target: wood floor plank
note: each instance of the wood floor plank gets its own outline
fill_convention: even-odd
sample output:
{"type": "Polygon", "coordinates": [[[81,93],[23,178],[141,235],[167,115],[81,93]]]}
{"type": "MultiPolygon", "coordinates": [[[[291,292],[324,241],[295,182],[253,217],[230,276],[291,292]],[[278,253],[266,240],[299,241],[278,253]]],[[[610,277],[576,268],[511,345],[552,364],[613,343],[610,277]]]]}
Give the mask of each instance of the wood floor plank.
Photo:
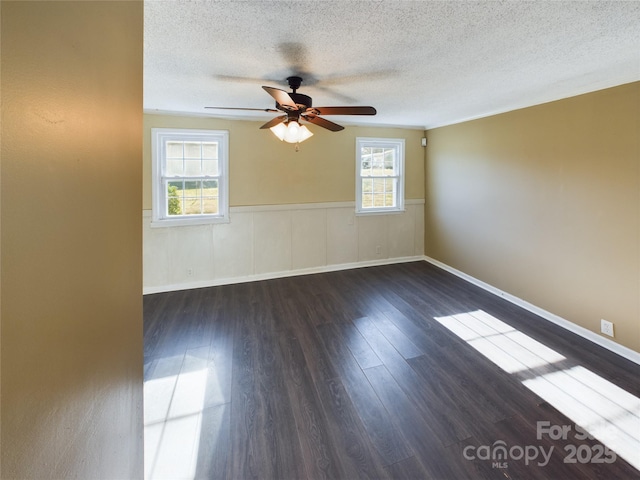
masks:
{"type": "Polygon", "coordinates": [[[356,326],[371,345],[374,350],[383,361],[385,366],[403,390],[404,394],[410,397],[415,404],[420,417],[427,419],[430,426],[436,432],[440,442],[445,445],[455,443],[472,435],[472,431],[469,427],[467,419],[461,416],[457,404],[442,393],[440,383],[437,378],[424,381],[386,339],[369,318],[363,317],[356,320],[356,326]]]}
{"type": "Polygon", "coordinates": [[[321,399],[329,424],[336,448],[341,452],[340,461],[345,475],[340,478],[349,479],[384,479],[388,477],[383,465],[384,458],[380,456],[369,436],[356,408],[339,379],[334,378],[315,385],[321,399]]]}
{"type": "Polygon", "coordinates": [[[291,401],[292,411],[301,445],[301,451],[306,478],[323,479],[334,479],[343,476],[339,466],[338,455],[331,441],[326,419],[322,407],[306,365],[304,355],[296,338],[289,332],[285,332],[279,336],[279,345],[284,354],[284,366],[287,376],[286,387],[291,401]]]}
{"type": "MultiPolygon", "coordinates": [[[[460,364],[456,359],[443,360],[430,353],[407,360],[415,372],[427,383],[433,382],[439,387],[440,393],[446,400],[455,404],[460,416],[468,421],[470,424],[482,429],[482,425],[478,425],[473,420],[481,419],[490,422],[495,422],[506,418],[510,409],[508,404],[495,396],[493,390],[485,384],[479,384],[472,380],[473,376],[458,376],[458,370],[466,367],[460,364]],[[446,369],[441,368],[446,365],[446,369]]],[[[472,429],[468,430],[475,433],[472,429]]]]}
{"type": "Polygon", "coordinates": [[[386,479],[386,473],[356,409],[339,379],[339,372],[334,368],[317,329],[306,308],[292,299],[286,299],[289,316],[289,323],[302,352],[307,373],[312,381],[326,417],[327,426],[333,440],[333,449],[339,453],[338,461],[344,474],[341,478],[386,479]]]}
{"type": "Polygon", "coordinates": [[[420,458],[425,459],[423,466],[428,472],[428,478],[465,478],[461,475],[463,471],[456,462],[441,462],[442,458],[447,456],[447,450],[439,439],[439,435],[428,422],[423,421],[416,403],[412,402],[405,394],[394,378],[384,366],[368,369],[364,372],[377,394],[385,406],[392,420],[403,432],[420,458]]]}
{"type": "Polygon", "coordinates": [[[364,369],[382,365],[381,361],[369,344],[354,325],[350,322],[346,322],[335,325],[335,327],[338,331],[346,345],[359,365],[361,369],[364,369]]]}
{"type": "Polygon", "coordinates": [[[303,350],[308,367],[313,379],[316,384],[321,384],[331,379],[338,377],[339,373],[335,369],[323,344],[319,333],[315,326],[315,321],[303,305],[292,300],[287,300],[288,308],[290,312],[289,322],[303,350]]]}
{"type": "Polygon", "coordinates": [[[426,352],[420,348],[407,336],[382,312],[377,313],[371,318],[375,325],[385,337],[404,358],[407,359],[422,355],[426,352]]]}
{"type": "Polygon", "coordinates": [[[395,480],[419,480],[417,479],[428,480],[433,478],[422,464],[418,457],[414,456],[409,458],[388,466],[386,468],[389,476],[395,480]]]}
{"type": "Polygon", "coordinates": [[[230,404],[223,404],[204,409],[202,413],[202,417],[195,475],[195,479],[210,480],[222,480],[235,477],[231,470],[231,439],[230,420],[231,408],[230,404]]]}
{"type": "Polygon", "coordinates": [[[175,328],[175,325],[181,317],[182,306],[188,301],[187,295],[176,292],[170,292],[166,294],[155,294],[145,299],[144,308],[146,312],[154,308],[155,304],[160,304],[156,315],[149,314],[145,317],[144,350],[145,357],[161,356],[165,356],[170,353],[180,352],[180,345],[175,344],[172,332],[175,328]],[[167,308],[162,308],[163,303],[167,305],[167,308]]]}
{"type": "Polygon", "coordinates": [[[247,306],[247,314],[238,324],[235,333],[231,419],[232,441],[232,472],[242,478],[304,478],[304,465],[300,460],[300,446],[297,437],[294,420],[284,386],[281,369],[282,362],[275,349],[272,319],[262,313],[255,303],[242,303],[246,288],[235,290],[237,304],[241,304],[247,306]]]}
{"type": "Polygon", "coordinates": [[[325,324],[318,327],[326,349],[330,352],[330,357],[334,363],[335,368],[339,371],[345,387],[350,397],[353,402],[371,440],[382,457],[384,465],[390,465],[413,455],[413,451],[403,434],[390,421],[386,411],[368,382],[364,374],[346,346],[339,332],[333,324],[325,324]]]}
{"type": "Polygon", "coordinates": [[[352,312],[352,308],[344,309],[345,305],[336,292],[329,291],[325,291],[309,297],[308,296],[305,304],[308,305],[307,312],[315,325],[320,325],[326,323],[331,323],[349,320],[352,317],[358,315],[352,312]]]}
{"type": "Polygon", "coordinates": [[[212,321],[212,336],[209,355],[207,387],[207,393],[205,406],[210,407],[231,402],[234,349],[234,343],[233,328],[229,323],[217,318],[212,321]]]}
{"type": "Polygon", "coordinates": [[[564,463],[568,442],[593,453],[601,444],[599,439],[536,439],[537,422],[576,426],[563,405],[566,416],[548,393],[532,391],[530,382],[556,372],[582,374],[582,378],[563,377],[575,392],[566,392],[568,398],[588,402],[590,388],[602,404],[625,403],[630,419],[640,396],[639,366],[424,261],[149,295],[144,297],[144,335],[145,416],[156,473],[172,466],[171,448],[181,445],[182,424],[199,432],[199,438],[186,439],[185,456],[193,444],[195,478],[276,480],[329,478],[338,480],[398,478],[443,479],[640,479],[640,471],[630,463],[631,452],[611,463],[564,463]],[[502,441],[505,445],[555,449],[546,466],[526,464],[523,459],[508,459],[508,465],[495,464],[492,459],[466,458],[464,454],[502,441]],[[451,316],[499,355],[495,359],[437,319],[451,316]],[[562,357],[537,364],[531,354],[543,350],[536,341],[562,357]],[[487,325],[502,321],[515,335],[489,336],[487,325]],[[500,362],[510,356],[525,367],[511,370],[500,362]],[[514,346],[515,337],[525,343],[514,346]]]}

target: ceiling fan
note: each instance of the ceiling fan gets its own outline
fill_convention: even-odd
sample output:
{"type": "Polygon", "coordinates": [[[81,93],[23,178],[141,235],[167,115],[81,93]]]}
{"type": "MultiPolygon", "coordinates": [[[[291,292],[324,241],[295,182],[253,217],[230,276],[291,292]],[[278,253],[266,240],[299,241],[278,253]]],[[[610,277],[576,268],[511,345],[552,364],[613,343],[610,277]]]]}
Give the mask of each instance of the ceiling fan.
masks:
{"type": "Polygon", "coordinates": [[[297,92],[303,80],[300,76],[291,76],[286,78],[292,93],[273,87],[265,86],[261,87],[276,100],[275,109],[268,108],[262,109],[258,108],[224,107],[206,107],[204,108],[260,111],[278,113],[284,113],[261,126],[260,129],[270,129],[281,140],[291,143],[298,143],[305,140],[313,135],[305,126],[300,124],[302,120],[335,132],[343,130],[344,127],[321,117],[321,115],[373,115],[377,113],[375,107],[365,106],[341,106],[313,107],[311,97],[297,92]]]}

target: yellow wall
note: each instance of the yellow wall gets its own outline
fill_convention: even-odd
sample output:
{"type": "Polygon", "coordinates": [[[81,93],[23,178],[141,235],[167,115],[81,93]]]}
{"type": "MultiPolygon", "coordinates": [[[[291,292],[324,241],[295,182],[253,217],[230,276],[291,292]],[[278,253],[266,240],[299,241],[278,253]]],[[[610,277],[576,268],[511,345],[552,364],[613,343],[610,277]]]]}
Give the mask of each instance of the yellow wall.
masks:
{"type": "Polygon", "coordinates": [[[599,333],[601,317],[615,323],[616,342],[640,352],[640,82],[626,85],[491,117],[428,131],[425,239],[425,250],[427,255],[590,330],[599,333]]]}
{"type": "Polygon", "coordinates": [[[141,225],[140,217],[141,187],[143,2],[1,2],[2,145],[1,184],[1,301],[2,478],[42,479],[47,478],[142,478],[142,358],[141,225]]]}
{"type": "Polygon", "coordinates": [[[315,135],[301,144],[299,152],[295,152],[295,146],[278,140],[270,131],[259,129],[270,117],[258,122],[182,116],[146,114],[144,124],[144,169],[143,209],[151,209],[151,137],[150,131],[151,127],[213,129],[229,130],[230,134],[230,206],[290,204],[355,201],[355,137],[385,137],[405,139],[405,162],[406,174],[405,197],[409,199],[424,199],[424,152],[420,139],[425,135],[422,130],[370,127],[346,127],[342,132],[331,132],[313,125],[308,126],[315,135]]]}

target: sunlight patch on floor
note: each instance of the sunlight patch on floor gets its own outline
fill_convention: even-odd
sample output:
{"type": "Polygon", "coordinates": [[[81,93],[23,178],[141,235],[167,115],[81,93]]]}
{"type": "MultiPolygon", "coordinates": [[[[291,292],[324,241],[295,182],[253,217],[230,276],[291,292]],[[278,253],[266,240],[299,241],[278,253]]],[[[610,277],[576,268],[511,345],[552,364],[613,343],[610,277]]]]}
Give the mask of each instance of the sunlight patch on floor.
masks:
{"type": "Polygon", "coordinates": [[[640,470],[640,399],[612,384],[596,374],[581,366],[571,368],[543,375],[523,382],[530,389],[579,425],[591,435],[640,470]]]}
{"type": "Polygon", "coordinates": [[[519,377],[524,385],[569,418],[593,437],[640,470],[640,399],[580,365],[562,369],[554,364],[567,359],[558,353],[484,311],[479,310],[471,312],[437,318],[435,319],[505,371],[519,377]]]}
{"type": "Polygon", "coordinates": [[[163,377],[146,381],[144,385],[145,424],[144,431],[145,466],[145,479],[191,479],[195,478],[208,373],[208,369],[204,368],[178,375],[163,377]]]}
{"type": "Polygon", "coordinates": [[[551,349],[520,332],[507,324],[493,317],[482,311],[477,311],[442,317],[437,317],[436,320],[453,332],[501,368],[510,373],[531,369],[558,362],[566,358],[551,349]]]}

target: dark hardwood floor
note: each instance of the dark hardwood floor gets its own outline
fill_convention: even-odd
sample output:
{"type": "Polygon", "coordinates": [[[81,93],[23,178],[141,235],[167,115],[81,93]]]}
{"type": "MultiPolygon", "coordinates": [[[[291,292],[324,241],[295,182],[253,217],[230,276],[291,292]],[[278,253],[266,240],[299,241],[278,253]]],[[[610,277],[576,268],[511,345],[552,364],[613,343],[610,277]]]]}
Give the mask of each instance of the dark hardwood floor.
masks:
{"type": "Polygon", "coordinates": [[[145,379],[145,469],[147,478],[263,479],[342,479],[371,478],[416,479],[639,479],[640,451],[640,367],[610,352],[427,263],[417,262],[144,296],[145,379]],[[597,432],[592,439],[580,434],[578,424],[597,432]]]}

